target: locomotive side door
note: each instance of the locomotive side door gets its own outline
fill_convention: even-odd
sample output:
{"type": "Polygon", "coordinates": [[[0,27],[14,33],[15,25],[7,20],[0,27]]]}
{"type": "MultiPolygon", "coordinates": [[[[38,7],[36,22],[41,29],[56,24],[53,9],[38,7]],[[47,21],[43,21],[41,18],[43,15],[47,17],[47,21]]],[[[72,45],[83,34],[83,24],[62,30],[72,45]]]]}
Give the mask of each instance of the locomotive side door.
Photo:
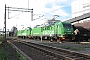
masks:
{"type": "Polygon", "coordinates": [[[59,32],[59,25],[55,25],[55,35],[58,36],[59,32]]]}

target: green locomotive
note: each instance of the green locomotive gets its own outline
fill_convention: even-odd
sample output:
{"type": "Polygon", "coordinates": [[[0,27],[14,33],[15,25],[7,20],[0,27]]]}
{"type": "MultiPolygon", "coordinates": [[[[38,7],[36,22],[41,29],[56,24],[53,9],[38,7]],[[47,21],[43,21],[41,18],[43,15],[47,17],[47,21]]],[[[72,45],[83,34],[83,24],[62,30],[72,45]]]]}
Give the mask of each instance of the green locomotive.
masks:
{"type": "Polygon", "coordinates": [[[33,38],[40,38],[42,36],[43,39],[60,39],[61,41],[66,40],[72,40],[73,38],[73,33],[74,31],[72,26],[70,22],[58,22],[53,24],[47,25],[40,27],[33,28],[31,32],[31,36],[33,36],[33,38]]]}
{"type": "Polygon", "coordinates": [[[18,37],[24,38],[28,37],[29,38],[42,39],[40,38],[45,39],[54,39],[52,40],[60,39],[62,41],[68,40],[68,41],[73,39],[74,33],[73,35],[74,31],[73,28],[70,22],[57,22],[55,23],[54,23],[42,26],[39,26],[32,29],[30,28],[28,28],[24,30],[19,30],[17,34],[18,37]]]}
{"type": "Polygon", "coordinates": [[[27,38],[31,38],[31,34],[32,28],[28,27],[24,30],[18,30],[17,34],[18,38],[25,38],[23,39],[27,38]]]}

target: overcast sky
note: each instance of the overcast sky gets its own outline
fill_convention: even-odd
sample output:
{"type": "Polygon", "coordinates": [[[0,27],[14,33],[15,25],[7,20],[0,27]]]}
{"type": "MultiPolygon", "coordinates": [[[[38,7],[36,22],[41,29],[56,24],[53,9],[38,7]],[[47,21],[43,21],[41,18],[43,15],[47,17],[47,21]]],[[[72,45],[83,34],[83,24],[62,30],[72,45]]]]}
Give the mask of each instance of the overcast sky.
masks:
{"type": "Polygon", "coordinates": [[[24,25],[25,28],[28,26],[34,27],[35,25],[43,23],[44,20],[47,19],[52,19],[54,15],[58,15],[61,16],[56,19],[62,20],[66,20],[70,18],[71,18],[71,2],[75,1],[73,0],[0,0],[0,29],[2,29],[4,25],[4,19],[5,5],[6,3],[7,8],[9,6],[10,7],[25,8],[27,8],[32,9],[33,7],[33,15],[34,13],[33,19],[35,19],[37,20],[31,21],[31,12],[21,12],[15,11],[17,12],[13,11],[10,11],[9,14],[9,18],[11,19],[8,19],[8,11],[6,11],[7,13],[7,20],[6,18],[7,22],[7,29],[11,29],[13,26],[17,26],[18,29],[21,29],[23,26],[20,25],[24,25]],[[40,16],[44,16],[38,19],[37,18],[40,16]],[[29,1],[29,5],[28,3],[29,1]]]}

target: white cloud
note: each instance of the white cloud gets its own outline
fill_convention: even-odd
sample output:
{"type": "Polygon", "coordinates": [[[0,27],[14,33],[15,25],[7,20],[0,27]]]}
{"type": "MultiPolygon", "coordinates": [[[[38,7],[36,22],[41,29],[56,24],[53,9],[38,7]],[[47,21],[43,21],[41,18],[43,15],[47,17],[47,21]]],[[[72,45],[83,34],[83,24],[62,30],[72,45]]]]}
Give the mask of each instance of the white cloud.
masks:
{"type": "Polygon", "coordinates": [[[52,9],[51,13],[49,14],[53,15],[66,16],[68,16],[68,12],[67,14],[63,9],[62,11],[62,7],[65,7],[63,6],[54,5],[51,9],[52,9]]]}
{"type": "Polygon", "coordinates": [[[58,1],[54,0],[36,0],[39,2],[36,2],[33,8],[34,9],[34,13],[39,14],[47,15],[44,13],[47,13],[53,16],[54,15],[67,16],[68,16],[68,12],[67,14],[63,9],[62,11],[62,7],[65,7],[63,6],[57,5],[57,3],[61,3],[64,2],[64,3],[68,1],[66,0],[56,0],[58,1]],[[52,6],[51,8],[46,8],[45,5],[49,3],[53,5],[52,6]],[[42,2],[43,2],[43,3],[42,4],[42,2]]]}

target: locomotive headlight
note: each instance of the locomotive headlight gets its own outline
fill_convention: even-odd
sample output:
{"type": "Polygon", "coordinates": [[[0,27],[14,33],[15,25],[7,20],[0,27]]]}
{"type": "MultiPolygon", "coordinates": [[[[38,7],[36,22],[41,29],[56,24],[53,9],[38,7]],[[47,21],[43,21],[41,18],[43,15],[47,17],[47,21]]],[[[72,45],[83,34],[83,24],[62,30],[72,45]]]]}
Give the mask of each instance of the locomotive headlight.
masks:
{"type": "Polygon", "coordinates": [[[62,35],[61,37],[63,37],[62,35]]]}
{"type": "Polygon", "coordinates": [[[65,32],[65,34],[66,34],[66,33],[65,32]]]}

